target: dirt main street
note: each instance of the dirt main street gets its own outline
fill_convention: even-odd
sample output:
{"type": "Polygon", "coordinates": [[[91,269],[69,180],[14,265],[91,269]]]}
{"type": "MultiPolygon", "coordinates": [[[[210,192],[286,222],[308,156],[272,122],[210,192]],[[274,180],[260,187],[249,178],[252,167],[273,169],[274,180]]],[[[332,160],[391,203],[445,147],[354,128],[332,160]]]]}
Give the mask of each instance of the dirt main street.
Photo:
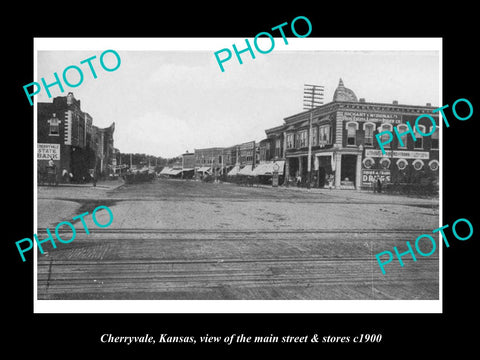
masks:
{"type": "MultiPolygon", "coordinates": [[[[76,221],[77,236],[71,244],[59,243],[56,249],[46,248],[47,254],[38,254],[38,299],[333,299],[438,299],[438,252],[427,258],[420,258],[415,262],[405,256],[405,268],[394,261],[386,267],[387,275],[382,275],[374,254],[397,247],[406,249],[405,240],[412,242],[420,235],[439,227],[438,200],[386,195],[343,190],[253,187],[162,179],[151,183],[132,185],[105,183],[95,187],[38,187],[38,234],[47,227],[54,229],[56,224],[106,204],[114,214],[113,222],[107,229],[98,229],[88,216],[86,222],[91,234],[86,234],[80,221],[76,221]]],[[[99,212],[99,223],[106,223],[109,219],[103,219],[99,212]]]]}

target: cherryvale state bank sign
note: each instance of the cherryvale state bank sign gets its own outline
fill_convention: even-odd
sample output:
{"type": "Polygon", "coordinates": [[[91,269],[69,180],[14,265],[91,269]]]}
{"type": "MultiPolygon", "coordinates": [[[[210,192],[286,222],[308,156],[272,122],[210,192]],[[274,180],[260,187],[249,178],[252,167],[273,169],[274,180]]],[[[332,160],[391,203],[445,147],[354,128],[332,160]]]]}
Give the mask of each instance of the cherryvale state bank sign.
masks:
{"type": "Polygon", "coordinates": [[[60,144],[54,144],[38,143],[37,146],[37,160],[49,160],[51,159],[56,160],[60,160],[60,144]]]}

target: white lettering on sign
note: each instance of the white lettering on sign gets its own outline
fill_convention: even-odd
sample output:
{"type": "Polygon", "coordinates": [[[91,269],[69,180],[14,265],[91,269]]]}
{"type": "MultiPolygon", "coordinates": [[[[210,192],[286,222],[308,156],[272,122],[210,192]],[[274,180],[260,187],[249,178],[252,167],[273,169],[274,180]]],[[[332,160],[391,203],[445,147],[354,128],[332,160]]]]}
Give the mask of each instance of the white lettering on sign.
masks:
{"type": "Polygon", "coordinates": [[[363,169],[362,172],[362,181],[364,185],[374,183],[379,177],[381,181],[383,183],[390,183],[391,181],[391,175],[390,170],[370,169],[363,169]]]}
{"type": "Polygon", "coordinates": [[[37,160],[49,160],[51,159],[56,160],[60,160],[60,144],[52,144],[38,143],[37,146],[37,160]]]}
{"type": "Polygon", "coordinates": [[[384,155],[381,150],[369,149],[365,149],[365,157],[388,157],[410,159],[422,159],[429,160],[429,152],[415,151],[408,151],[394,150],[392,155],[392,150],[387,150],[384,155]]]}
{"type": "Polygon", "coordinates": [[[365,121],[377,122],[397,124],[401,124],[401,116],[397,114],[372,113],[366,112],[357,112],[346,111],[338,113],[343,117],[343,121],[348,121],[367,122],[365,121]]]}

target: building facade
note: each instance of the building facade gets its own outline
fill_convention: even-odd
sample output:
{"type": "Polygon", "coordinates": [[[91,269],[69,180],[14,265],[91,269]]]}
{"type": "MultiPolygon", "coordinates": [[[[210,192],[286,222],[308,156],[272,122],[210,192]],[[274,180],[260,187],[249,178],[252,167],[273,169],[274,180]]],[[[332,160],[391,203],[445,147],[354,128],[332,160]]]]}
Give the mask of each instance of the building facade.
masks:
{"type": "Polygon", "coordinates": [[[92,167],[96,169],[96,173],[101,176],[105,176],[112,172],[113,166],[116,166],[116,160],[113,135],[115,130],[115,121],[109,127],[105,128],[100,128],[96,126],[92,126],[92,136],[94,145],[95,153],[95,162],[92,167]]]}
{"type": "MultiPolygon", "coordinates": [[[[438,115],[432,113],[433,108],[429,103],[424,106],[403,105],[394,100],[391,104],[367,102],[363,99],[358,99],[353,91],[345,87],[341,79],[331,102],[285,118],[282,125],[265,130],[270,148],[269,155],[271,160],[285,160],[285,184],[300,180],[300,183],[310,182],[311,187],[325,187],[326,179],[333,178],[334,187],[340,189],[358,189],[371,187],[378,177],[384,184],[438,182],[439,152],[439,124],[438,115]],[[387,151],[384,156],[374,135],[386,130],[392,131],[395,126],[400,134],[409,130],[407,123],[415,130],[415,142],[410,134],[406,134],[399,139],[394,135],[392,142],[385,146],[387,151]],[[431,136],[425,137],[418,133],[415,127],[415,121],[421,114],[428,114],[434,119],[436,130],[431,136]],[[310,174],[308,164],[310,160],[310,174]]],[[[424,117],[419,120],[418,126],[424,134],[429,133],[433,125],[429,118],[424,117]]]]}
{"type": "Polygon", "coordinates": [[[93,125],[93,118],[81,109],[81,102],[70,92],[67,96],[55,97],[51,103],[38,102],[37,107],[37,165],[39,173],[43,173],[52,159],[57,171],[57,177],[65,170],[74,177],[70,180],[79,181],[90,179],[91,170],[97,168],[97,174],[106,173],[108,169],[107,165],[113,155],[113,142],[114,122],[109,128],[101,129],[93,125]]]}

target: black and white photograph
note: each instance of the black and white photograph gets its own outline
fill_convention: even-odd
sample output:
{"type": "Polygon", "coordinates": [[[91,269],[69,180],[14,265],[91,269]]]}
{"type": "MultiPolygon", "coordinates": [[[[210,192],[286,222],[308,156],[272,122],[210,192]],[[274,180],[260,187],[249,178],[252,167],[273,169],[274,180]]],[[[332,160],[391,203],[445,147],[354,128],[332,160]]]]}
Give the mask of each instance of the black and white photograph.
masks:
{"type": "MultiPolygon", "coordinates": [[[[287,46],[276,39],[277,52],[265,54],[238,53],[243,65],[235,58],[223,63],[224,72],[210,50],[199,50],[244,43],[246,39],[195,39],[195,51],[188,40],[165,41],[154,39],[142,42],[154,50],[47,50],[63,39],[51,39],[44,45],[38,38],[37,77],[45,77],[44,90],[36,95],[37,155],[37,228],[39,240],[48,238],[47,228],[57,237],[56,248],[46,239],[37,250],[37,306],[63,300],[95,300],[101,308],[104,300],[169,300],[161,306],[188,312],[189,303],[174,300],[224,300],[213,304],[217,310],[230,308],[229,300],[262,300],[258,309],[284,312],[292,309],[290,300],[320,300],[296,310],[337,311],[382,311],[382,300],[431,300],[429,312],[439,308],[441,278],[438,251],[438,235],[431,232],[439,227],[440,151],[441,122],[433,110],[439,107],[441,91],[441,41],[433,40],[377,39],[337,40],[332,46],[332,40],[290,39],[287,46]],[[61,82],[77,86],[63,89],[53,82],[56,70],[61,82]],[[346,306],[332,300],[360,300],[346,306]],[[432,234],[430,238],[414,242],[422,234],[432,234]],[[433,115],[415,120],[426,112],[433,115]],[[414,249],[408,253],[407,239],[414,249]]],[[[407,311],[425,310],[424,302],[416,309],[408,303],[407,311]]],[[[247,310],[259,311],[247,301],[247,310]]]]}
{"type": "Polygon", "coordinates": [[[162,3],[96,3],[48,2],[6,11],[4,59],[4,110],[3,174],[6,265],[4,269],[5,351],[21,356],[31,347],[36,357],[53,359],[77,356],[113,358],[214,357],[240,354],[286,358],[290,349],[296,358],[352,356],[374,358],[400,353],[406,356],[431,358],[455,348],[468,355],[477,342],[477,332],[470,325],[476,311],[476,259],[478,243],[477,178],[478,68],[475,64],[475,12],[467,4],[345,3],[266,4],[252,6],[242,3],[181,4],[181,11],[162,3]]]}

